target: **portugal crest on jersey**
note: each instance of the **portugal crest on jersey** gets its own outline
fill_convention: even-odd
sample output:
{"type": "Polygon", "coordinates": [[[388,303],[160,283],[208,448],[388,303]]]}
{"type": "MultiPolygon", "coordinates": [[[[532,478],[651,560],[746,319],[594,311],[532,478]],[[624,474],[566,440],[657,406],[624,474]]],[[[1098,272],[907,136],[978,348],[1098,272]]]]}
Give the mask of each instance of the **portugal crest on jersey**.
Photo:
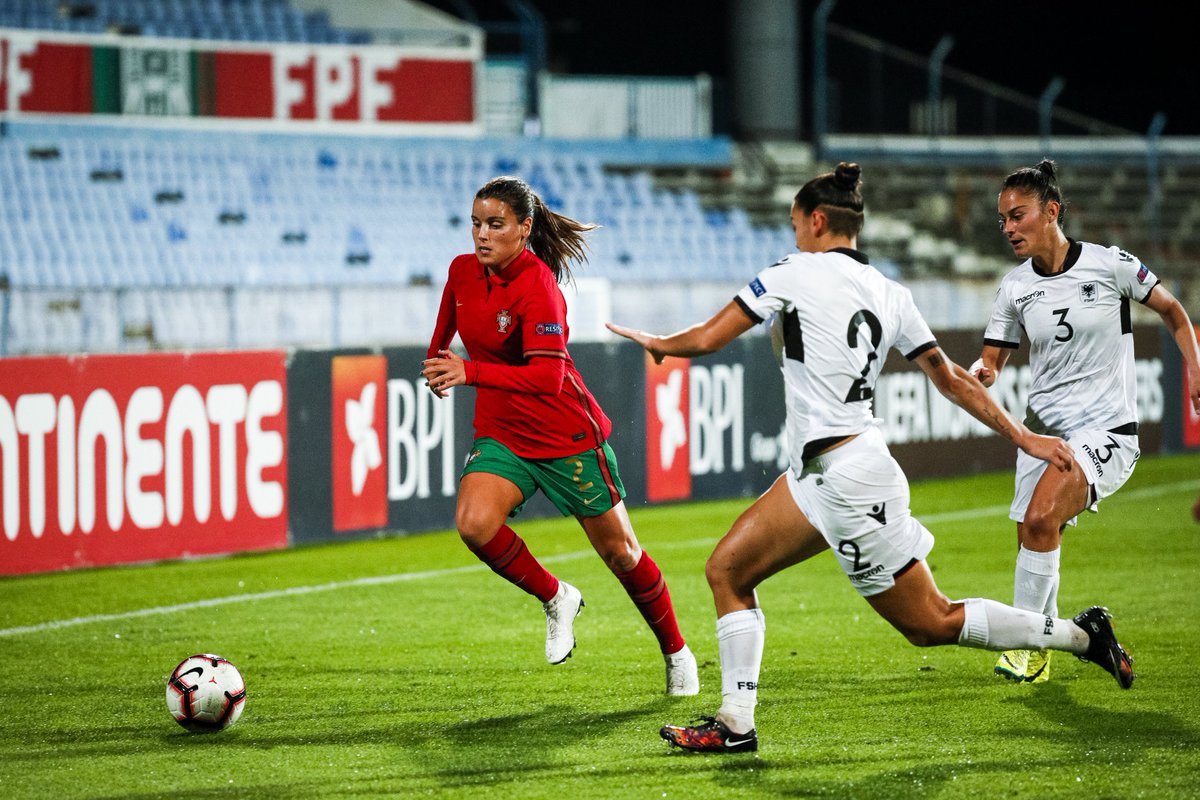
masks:
{"type": "Polygon", "coordinates": [[[496,318],[498,326],[498,333],[507,333],[508,326],[511,324],[512,318],[507,309],[502,309],[497,314],[496,318]]]}

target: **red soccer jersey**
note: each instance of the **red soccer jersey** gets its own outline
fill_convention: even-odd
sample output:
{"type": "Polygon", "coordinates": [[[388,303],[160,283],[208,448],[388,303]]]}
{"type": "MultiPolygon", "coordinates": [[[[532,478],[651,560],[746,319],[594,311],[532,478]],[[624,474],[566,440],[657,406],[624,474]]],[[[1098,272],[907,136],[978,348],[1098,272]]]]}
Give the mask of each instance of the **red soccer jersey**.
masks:
{"type": "Polygon", "coordinates": [[[468,352],[467,378],[477,389],[474,425],[477,438],[493,437],[524,458],[551,458],[567,456],[600,446],[611,433],[611,423],[584,384],[567,350],[566,302],[549,267],[531,251],[525,250],[497,276],[489,274],[473,253],[457,256],[451,264],[428,357],[447,347],[457,331],[468,352]]]}

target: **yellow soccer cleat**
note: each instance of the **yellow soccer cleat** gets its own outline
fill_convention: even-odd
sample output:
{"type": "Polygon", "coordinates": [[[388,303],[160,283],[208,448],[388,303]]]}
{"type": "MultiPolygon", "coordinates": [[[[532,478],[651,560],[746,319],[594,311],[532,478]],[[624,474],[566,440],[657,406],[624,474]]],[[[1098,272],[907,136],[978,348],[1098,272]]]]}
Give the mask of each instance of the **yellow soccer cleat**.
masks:
{"type": "Polygon", "coordinates": [[[1049,669],[1052,651],[1042,649],[1029,652],[1024,681],[1031,683],[1041,683],[1049,680],[1050,674],[1049,669]]]}
{"type": "Polygon", "coordinates": [[[1005,679],[1023,683],[1026,680],[1030,651],[1026,650],[1010,650],[1002,653],[995,665],[994,672],[1005,679]]]}

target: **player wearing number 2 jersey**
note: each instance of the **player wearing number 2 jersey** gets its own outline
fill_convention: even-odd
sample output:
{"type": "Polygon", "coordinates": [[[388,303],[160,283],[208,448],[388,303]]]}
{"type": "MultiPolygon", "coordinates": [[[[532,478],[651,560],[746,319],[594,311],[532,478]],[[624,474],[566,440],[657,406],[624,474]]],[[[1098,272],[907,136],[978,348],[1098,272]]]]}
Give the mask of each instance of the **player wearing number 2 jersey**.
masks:
{"type": "Polygon", "coordinates": [[[722,702],[718,713],[698,726],[665,726],[659,735],[688,750],[734,752],[758,749],[754,717],[766,625],[756,596],[756,585],[781,570],[830,548],[855,588],[878,613],[917,646],[956,644],[993,650],[1035,645],[1070,651],[1097,662],[1127,688],[1133,681],[1131,665],[1115,638],[1105,609],[1092,607],[1072,620],[1050,618],[980,598],[952,602],[939,591],[925,562],[934,537],[910,514],[908,482],[886,445],[871,412],[872,393],[886,353],[894,347],[919,366],[942,393],[1034,457],[1052,462],[1058,470],[1071,468],[1070,452],[1063,440],[1035,434],[995,405],[979,382],[944,356],[906,288],[881,276],[855,247],[864,219],[858,165],[842,163],[832,172],[810,180],[794,198],[791,215],[799,252],[762,271],[731,302],[708,321],[663,338],[612,324],[608,327],[643,346],[659,362],[666,356],[698,356],[714,352],[765,319],[773,317],[785,388],[791,468],[739,518],[715,548],[705,568],[718,615],[716,626],[722,674],[722,702]]]}
{"type": "MultiPolygon", "coordinates": [[[[1045,469],[1045,463],[1018,452],[1014,498],[1009,515],[1017,524],[1018,550],[1014,581],[1014,606],[1056,616],[1062,531],[1082,510],[1096,511],[1099,501],[1117,491],[1129,479],[1139,455],[1136,387],[1130,302],[1141,303],[1159,314],[1181,350],[1189,377],[1193,406],[1200,414],[1200,357],[1193,328],[1182,306],[1139,259],[1117,248],[1073,241],[1062,230],[1066,208],[1053,162],[1043,161],[1037,167],[1020,169],[1007,177],[998,200],[1001,227],[1015,253],[1027,259],[1002,280],[984,337],[983,353],[971,371],[990,387],[1024,334],[1030,343],[1031,378],[1025,423],[1033,430],[1066,438],[1079,468],[1066,473],[1045,469]]],[[[1002,677],[1019,682],[1042,682],[1049,678],[1049,653],[1018,650],[1003,653],[993,669],[1002,677]]]]}

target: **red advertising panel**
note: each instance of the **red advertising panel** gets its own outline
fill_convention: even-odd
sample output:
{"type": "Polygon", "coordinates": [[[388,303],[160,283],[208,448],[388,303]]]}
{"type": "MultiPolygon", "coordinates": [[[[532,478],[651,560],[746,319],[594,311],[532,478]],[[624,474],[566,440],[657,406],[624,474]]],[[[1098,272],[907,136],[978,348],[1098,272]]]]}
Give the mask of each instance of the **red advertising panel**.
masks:
{"type": "Polygon", "coordinates": [[[267,52],[215,52],[213,56],[214,93],[215,105],[213,113],[220,117],[255,118],[272,118],[274,111],[274,99],[272,75],[272,55],[267,52]]]}
{"type": "Polygon", "coordinates": [[[647,499],[651,502],[690,498],[692,489],[689,456],[689,360],[671,358],[658,366],[647,353],[646,360],[646,387],[645,404],[647,439],[647,499]]]}
{"type": "Polygon", "coordinates": [[[282,547],[287,544],[287,412],[285,354],[281,351],[230,353],[25,358],[0,360],[0,575],[282,547]]]}
{"type": "Polygon", "coordinates": [[[473,65],[470,61],[458,60],[407,59],[398,63],[394,70],[379,70],[379,83],[389,86],[394,102],[379,109],[378,119],[390,121],[443,122],[471,122],[474,118],[473,65]]]}
{"type": "MultiPolygon", "coordinates": [[[[1184,445],[1189,448],[1195,448],[1200,447],[1200,415],[1196,414],[1190,399],[1192,391],[1185,366],[1181,366],[1183,390],[1182,404],[1183,436],[1184,445]]],[[[1200,337],[1200,325],[1196,330],[1200,337]]]]}
{"type": "Polygon", "coordinates": [[[332,399],[332,474],[333,528],[337,532],[386,527],[388,519],[387,479],[382,457],[386,421],[387,359],[383,355],[334,356],[331,369],[332,399]]]}
{"type": "Polygon", "coordinates": [[[13,110],[29,112],[72,113],[91,113],[93,109],[93,88],[92,47],[87,45],[38,42],[30,48],[17,47],[16,56],[8,81],[15,90],[12,104],[13,110]]]}

